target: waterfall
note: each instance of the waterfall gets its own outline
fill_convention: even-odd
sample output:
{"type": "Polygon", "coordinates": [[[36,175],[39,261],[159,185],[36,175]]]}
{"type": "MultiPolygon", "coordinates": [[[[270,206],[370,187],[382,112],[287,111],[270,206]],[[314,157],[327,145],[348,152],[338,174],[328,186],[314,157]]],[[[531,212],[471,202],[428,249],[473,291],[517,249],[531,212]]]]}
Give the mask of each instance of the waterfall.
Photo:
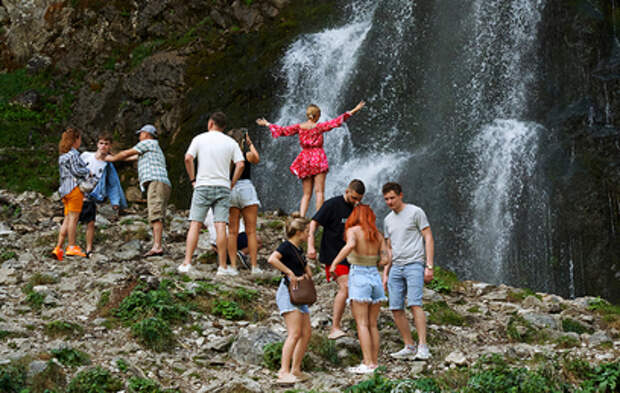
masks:
{"type": "MultiPolygon", "coordinates": [[[[367,97],[357,97],[355,101],[343,102],[343,93],[348,89],[352,75],[358,72],[357,63],[361,48],[372,26],[372,19],[378,4],[375,0],[351,2],[349,13],[350,17],[346,24],[317,33],[302,36],[289,47],[283,58],[280,73],[285,82],[284,91],[281,95],[282,105],[274,123],[283,125],[299,123],[305,119],[305,108],[311,103],[318,105],[322,113],[320,121],[336,117],[344,111],[352,108],[358,101],[367,97]]],[[[324,135],[324,146],[330,167],[326,183],[326,198],[342,193],[351,179],[360,178],[375,191],[391,175],[397,173],[403,157],[403,152],[373,152],[372,156],[354,151],[348,126],[346,124],[324,135]]],[[[285,196],[280,192],[282,183],[294,184],[288,167],[300,150],[297,136],[270,141],[266,147],[265,156],[285,157],[285,159],[269,161],[263,168],[258,168],[270,175],[270,183],[261,185],[266,194],[277,197],[277,205],[291,211],[297,209],[301,192],[301,186],[289,187],[285,196]]],[[[310,213],[315,203],[310,203],[310,213]]]]}

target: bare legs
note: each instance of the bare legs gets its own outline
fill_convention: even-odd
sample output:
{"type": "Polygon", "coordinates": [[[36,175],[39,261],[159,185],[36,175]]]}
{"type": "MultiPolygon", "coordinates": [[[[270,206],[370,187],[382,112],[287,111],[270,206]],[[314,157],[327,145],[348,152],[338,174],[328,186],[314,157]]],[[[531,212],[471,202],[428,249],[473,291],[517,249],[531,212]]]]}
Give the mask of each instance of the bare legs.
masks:
{"type": "Polygon", "coordinates": [[[88,222],[86,228],[86,251],[87,253],[92,251],[93,244],[95,232],[95,220],[88,222]]]}
{"type": "Polygon", "coordinates": [[[68,240],[68,246],[72,246],[76,245],[76,236],[77,224],[79,217],[80,212],[73,212],[69,211],[65,216],[59,232],[57,244],[57,248],[63,248],[66,237],[68,240]]]}
{"type": "Polygon", "coordinates": [[[319,174],[302,179],[302,185],[303,193],[302,198],[300,204],[300,213],[302,217],[305,217],[308,209],[313,190],[314,188],[315,196],[315,207],[317,212],[324,202],[325,192],[324,193],[325,187],[326,173],[319,173],[319,174]]]}
{"type": "Polygon", "coordinates": [[[279,372],[280,378],[286,374],[292,374],[297,376],[301,375],[301,364],[311,336],[310,316],[297,310],[285,313],[284,317],[287,328],[288,335],[285,341],[282,349],[281,368],[279,372]]]}
{"type": "Polygon", "coordinates": [[[374,367],[378,366],[379,335],[377,323],[380,307],[379,303],[374,304],[365,302],[352,301],[351,306],[352,312],[356,322],[358,335],[363,356],[363,363],[367,366],[374,367]]]}
{"type": "Polygon", "coordinates": [[[346,304],[346,300],[348,296],[348,275],[342,275],[337,277],[336,281],[338,284],[338,291],[334,299],[333,312],[333,316],[332,327],[329,336],[334,337],[341,335],[339,332],[342,332],[341,324],[341,320],[343,315],[346,304]]]}
{"type": "Polygon", "coordinates": [[[257,259],[258,243],[257,239],[256,226],[258,210],[258,205],[250,205],[242,209],[241,210],[231,206],[229,215],[228,236],[227,244],[229,259],[232,261],[236,261],[237,248],[237,241],[239,230],[239,219],[241,214],[243,217],[245,226],[245,230],[248,240],[248,246],[251,264],[252,268],[257,266],[257,259]]]}
{"type": "MultiPolygon", "coordinates": [[[[157,220],[152,222],[151,223],[153,234],[153,244],[150,252],[156,252],[158,253],[163,251],[162,245],[163,223],[161,220],[157,220]]],[[[197,237],[196,240],[197,242],[197,237]]]]}
{"type": "Polygon", "coordinates": [[[313,176],[302,179],[302,185],[303,193],[302,198],[300,204],[300,213],[302,217],[305,217],[309,204],[312,194],[314,183],[314,178],[313,176]]]}
{"type": "Polygon", "coordinates": [[[241,212],[242,213],[245,225],[245,230],[248,240],[248,246],[251,264],[252,269],[253,268],[257,267],[257,258],[258,244],[256,228],[257,223],[258,205],[253,205],[244,207],[241,212]]]}
{"type": "MultiPolygon", "coordinates": [[[[182,265],[190,265],[195,250],[197,246],[200,230],[202,227],[202,222],[196,221],[190,221],[190,226],[187,235],[185,257],[182,265]]],[[[226,232],[226,222],[216,222],[214,223],[216,230],[216,244],[218,252],[218,258],[219,266],[225,269],[226,267],[226,259],[227,255],[226,251],[227,247],[226,232]]],[[[233,260],[232,266],[236,267],[236,259],[233,260]]]]}
{"type": "MultiPolygon", "coordinates": [[[[412,337],[408,319],[404,310],[392,310],[394,320],[403,340],[405,345],[413,345],[414,343],[412,337]]],[[[419,344],[422,345],[426,345],[426,319],[422,306],[413,306],[411,307],[414,318],[414,323],[418,334],[419,344]]]]}

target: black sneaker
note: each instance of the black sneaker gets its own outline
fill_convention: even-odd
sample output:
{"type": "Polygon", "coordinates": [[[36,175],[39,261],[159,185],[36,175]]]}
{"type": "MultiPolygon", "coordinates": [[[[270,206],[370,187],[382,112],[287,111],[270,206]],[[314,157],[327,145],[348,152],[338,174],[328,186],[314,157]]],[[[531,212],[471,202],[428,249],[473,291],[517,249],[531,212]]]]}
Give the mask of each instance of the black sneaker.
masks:
{"type": "Polygon", "coordinates": [[[238,249],[237,253],[238,259],[241,263],[246,269],[249,269],[250,267],[248,260],[248,257],[240,251],[238,249]]]}

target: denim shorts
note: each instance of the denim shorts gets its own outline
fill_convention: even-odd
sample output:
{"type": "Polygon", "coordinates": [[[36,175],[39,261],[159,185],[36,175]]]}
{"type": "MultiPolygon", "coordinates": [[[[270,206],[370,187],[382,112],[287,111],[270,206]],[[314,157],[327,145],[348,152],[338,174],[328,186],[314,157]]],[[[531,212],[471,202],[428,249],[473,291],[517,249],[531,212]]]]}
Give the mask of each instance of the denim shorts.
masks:
{"type": "Polygon", "coordinates": [[[219,186],[199,186],[194,189],[192,198],[189,216],[189,221],[197,221],[203,224],[209,208],[213,208],[214,222],[223,222],[228,223],[230,200],[230,188],[219,186]]]}
{"type": "Polygon", "coordinates": [[[232,190],[230,195],[231,201],[230,207],[242,209],[248,206],[257,205],[260,207],[260,202],[257,195],[255,188],[252,183],[250,179],[239,179],[232,190]]]}
{"type": "Polygon", "coordinates": [[[422,306],[423,287],[424,279],[424,263],[420,262],[415,262],[404,265],[392,265],[388,278],[389,306],[389,310],[400,310],[404,309],[405,295],[408,301],[407,307],[416,306],[422,306]]]}
{"type": "Polygon", "coordinates": [[[276,295],[276,302],[279,309],[280,315],[296,310],[300,311],[300,312],[305,314],[309,314],[309,309],[308,305],[297,306],[291,303],[287,284],[285,279],[283,277],[278,288],[276,295]]]}
{"type": "Polygon", "coordinates": [[[379,303],[387,300],[384,291],[380,274],[376,266],[367,266],[351,265],[349,273],[348,284],[348,297],[347,302],[354,301],[368,303],[379,303]]]}

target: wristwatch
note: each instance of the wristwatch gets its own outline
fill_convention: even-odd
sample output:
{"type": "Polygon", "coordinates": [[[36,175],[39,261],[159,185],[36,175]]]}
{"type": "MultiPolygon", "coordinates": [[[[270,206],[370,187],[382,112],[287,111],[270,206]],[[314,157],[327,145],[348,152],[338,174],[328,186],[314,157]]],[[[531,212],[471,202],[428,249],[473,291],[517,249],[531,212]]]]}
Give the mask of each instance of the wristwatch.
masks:
{"type": "Polygon", "coordinates": [[[430,270],[433,270],[434,268],[434,266],[425,265],[425,269],[426,268],[430,270]]]}

